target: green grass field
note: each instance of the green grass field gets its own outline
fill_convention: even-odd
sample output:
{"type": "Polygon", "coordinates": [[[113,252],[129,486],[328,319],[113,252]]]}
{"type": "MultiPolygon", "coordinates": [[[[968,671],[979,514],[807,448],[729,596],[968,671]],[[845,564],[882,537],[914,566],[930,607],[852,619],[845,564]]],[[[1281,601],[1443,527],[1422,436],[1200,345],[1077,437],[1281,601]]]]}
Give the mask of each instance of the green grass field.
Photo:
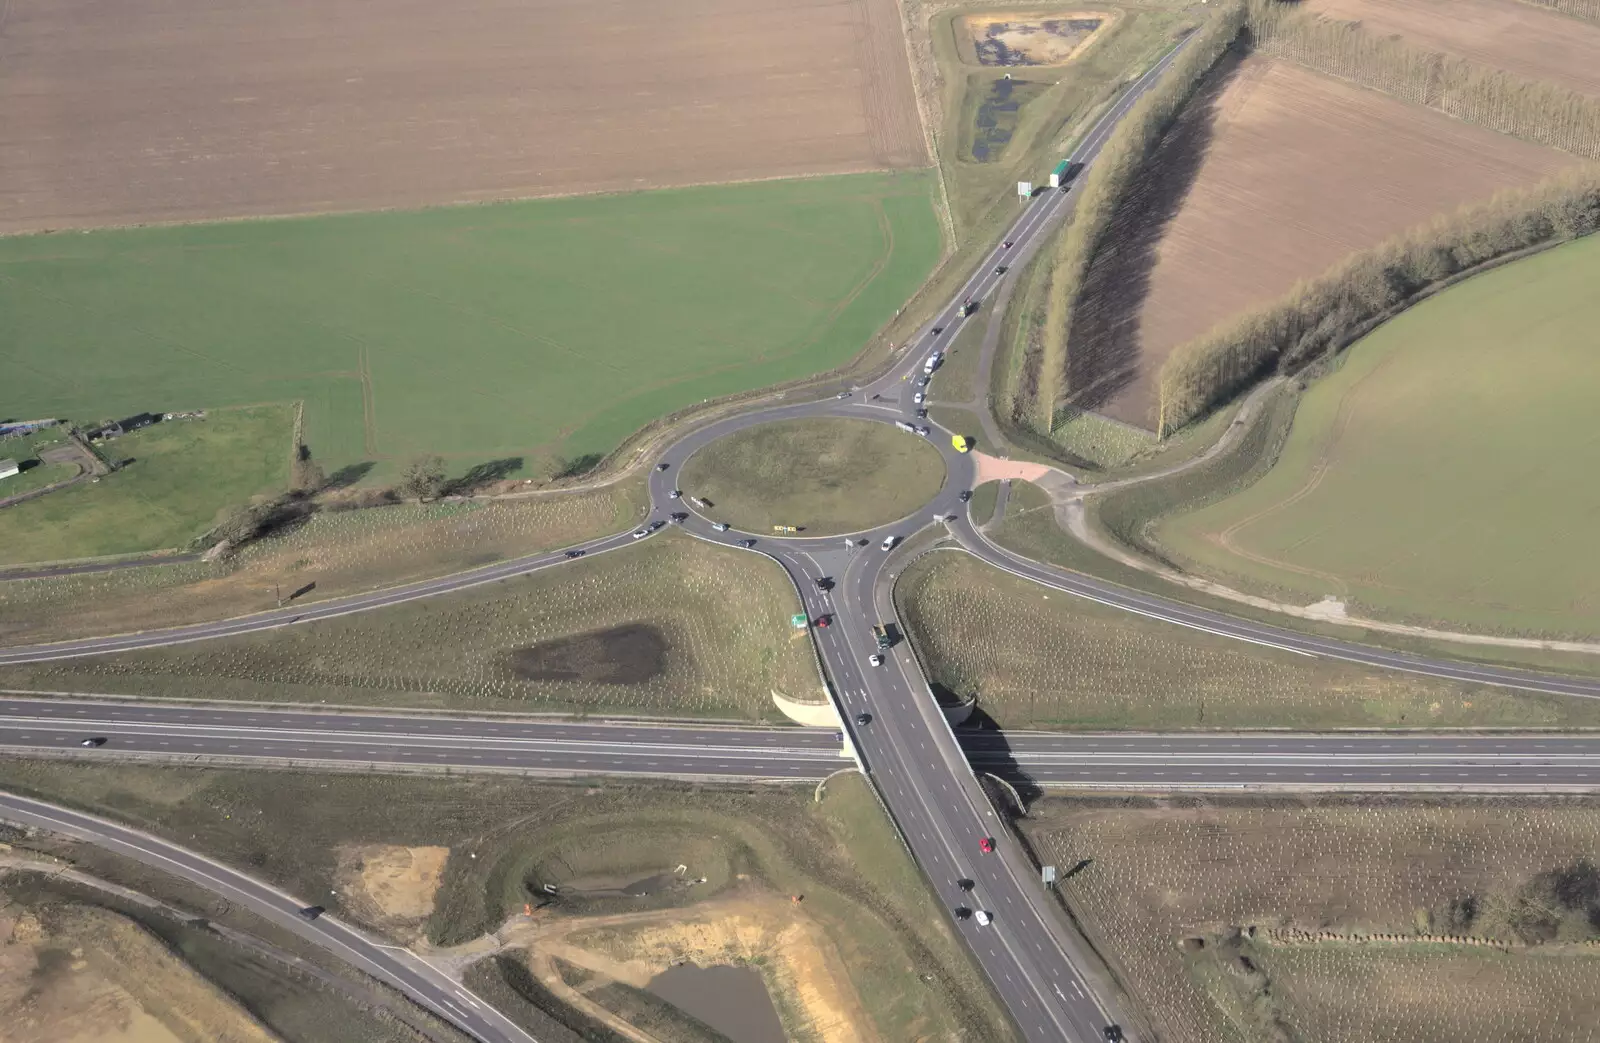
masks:
{"type": "Polygon", "coordinates": [[[210,411],[205,419],[165,421],[99,445],[107,458],[132,462],[97,481],[85,482],[0,510],[0,565],[116,555],[183,546],[212,527],[223,513],[259,495],[280,493],[288,483],[292,445],[292,406],[281,405],[210,411]]]}
{"type": "Polygon", "coordinates": [[[741,530],[763,535],[779,525],[798,526],[805,536],[818,536],[858,531],[903,518],[927,504],[937,493],[945,478],[943,459],[927,440],[880,422],[842,419],[803,419],[765,424],[735,432],[699,450],[683,464],[680,481],[684,495],[705,498],[714,505],[706,513],[741,530]]]}
{"type": "Polygon", "coordinates": [[[799,700],[819,697],[821,681],[805,634],[788,623],[799,604],[788,576],[768,560],[673,534],[527,576],[454,594],[260,634],[116,655],[0,669],[0,686],[162,696],[523,711],[625,712],[782,720],[770,697],[773,688],[799,700]]]}
{"type": "MultiPolygon", "coordinates": [[[[898,614],[931,679],[958,695],[976,694],[979,709],[1005,728],[1203,729],[1413,727],[1600,727],[1600,708],[1587,701],[1447,682],[1257,647],[1108,608],[1013,577],[960,553],[930,554],[906,569],[895,587],[898,614]]],[[[1011,525],[1018,502],[1014,488],[1005,525],[1011,525]]]]}
{"type": "Polygon", "coordinates": [[[1277,464],[1257,483],[1225,499],[1160,523],[1152,535],[1163,551],[1201,571],[1306,603],[1331,594],[1348,600],[1354,612],[1485,631],[1600,636],[1595,533],[1600,527],[1600,431],[1594,424],[1600,357],[1593,349],[1594,330],[1600,322],[1600,238],[1596,236],[1482,275],[1418,305],[1352,347],[1340,367],[1305,393],[1277,464]]]}
{"type": "Polygon", "coordinates": [[[383,478],[416,453],[441,453],[455,471],[491,460],[523,457],[522,473],[545,474],[555,461],[605,453],[650,419],[712,397],[802,377],[849,361],[927,277],[941,252],[928,172],[857,175],[494,205],[0,239],[0,312],[8,316],[7,398],[30,414],[79,418],[303,399],[307,444],[326,469],[374,459],[383,478]]]}

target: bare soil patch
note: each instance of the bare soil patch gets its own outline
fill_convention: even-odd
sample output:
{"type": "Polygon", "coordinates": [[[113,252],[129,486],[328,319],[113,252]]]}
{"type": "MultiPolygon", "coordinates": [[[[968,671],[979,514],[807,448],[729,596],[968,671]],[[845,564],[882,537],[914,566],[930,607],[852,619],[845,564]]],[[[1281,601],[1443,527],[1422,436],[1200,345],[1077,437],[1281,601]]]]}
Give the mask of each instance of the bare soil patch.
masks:
{"type": "Polygon", "coordinates": [[[659,628],[646,624],[628,624],[607,629],[548,641],[510,653],[510,669],[518,678],[535,681],[580,681],[605,684],[641,684],[665,673],[668,645],[666,636],[659,628]]]}
{"type": "Polygon", "coordinates": [[[1311,0],[1305,5],[1317,13],[1345,21],[1357,21],[1377,36],[1399,35],[1425,47],[1475,60],[1531,79],[1551,81],[1587,94],[1600,95],[1600,26],[1514,0],[1311,0]]]}
{"type": "Polygon", "coordinates": [[[110,17],[104,4],[16,0],[4,6],[0,56],[0,167],[9,175],[0,207],[0,232],[423,205],[914,166],[927,162],[895,0],[695,0],[667,5],[645,0],[475,0],[445,5],[418,0],[283,0],[270,4],[226,0],[205,4],[126,0],[110,17]]]}
{"type": "Polygon", "coordinates": [[[450,853],[448,847],[438,846],[413,847],[385,844],[347,846],[339,851],[340,889],[347,903],[358,903],[373,922],[397,926],[418,926],[432,914],[436,897],[450,853]]]}
{"type": "Polygon", "coordinates": [[[1143,180],[1120,207],[1107,248],[1095,259],[1069,343],[1073,405],[1147,428],[1154,427],[1154,377],[1172,348],[1241,311],[1267,302],[1347,256],[1456,206],[1537,181],[1578,159],[1283,63],[1252,57],[1222,70],[1164,141],[1143,180]]]}
{"type": "Polygon", "coordinates": [[[1068,62],[1114,19],[1111,15],[1095,12],[1031,13],[991,13],[968,15],[958,20],[967,39],[967,46],[961,49],[963,58],[971,63],[989,67],[1058,65],[1068,62]]]}

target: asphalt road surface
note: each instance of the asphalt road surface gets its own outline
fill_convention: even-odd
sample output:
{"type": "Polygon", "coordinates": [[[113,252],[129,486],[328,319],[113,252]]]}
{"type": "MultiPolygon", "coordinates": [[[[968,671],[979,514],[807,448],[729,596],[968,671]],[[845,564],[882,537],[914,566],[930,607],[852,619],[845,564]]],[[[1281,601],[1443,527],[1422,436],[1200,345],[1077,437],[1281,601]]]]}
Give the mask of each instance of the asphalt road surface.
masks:
{"type": "Polygon", "coordinates": [[[299,913],[312,903],[286,894],[269,885],[177,845],[97,817],[7,793],[0,793],[0,819],[85,841],[193,883],[337,955],[340,959],[404,994],[483,1043],[538,1043],[535,1039],[487,1003],[401,947],[384,944],[327,914],[310,920],[299,913]]]}
{"type": "MultiPolygon", "coordinates": [[[[0,749],[80,752],[87,758],[139,756],[444,768],[456,771],[515,771],[556,776],[635,775],[714,780],[814,781],[855,764],[834,729],[769,728],[629,721],[599,722],[370,711],[329,712],[258,707],[11,697],[0,699],[0,749]],[[84,749],[83,740],[104,737],[105,745],[84,749]]],[[[1497,791],[1600,789],[1600,738],[1559,735],[1412,735],[1372,733],[1340,735],[1065,734],[959,731],[960,748],[975,768],[1020,784],[1127,789],[1359,788],[1497,791]]]]}
{"type": "MultiPolygon", "coordinates": [[[[1046,191],[1023,205],[1016,223],[939,315],[925,326],[886,375],[838,399],[758,410],[697,428],[663,452],[649,485],[654,514],[639,539],[677,522],[696,538],[748,548],[778,561],[794,578],[809,614],[838,620],[813,634],[851,743],[941,902],[992,912],[990,927],[965,918],[955,922],[1028,1041],[1096,1041],[1116,1016],[1097,995],[1097,972],[1055,905],[1036,883],[1036,871],[996,817],[963,750],[904,644],[893,647],[882,666],[871,666],[873,622],[893,620],[888,587],[898,565],[890,547],[931,525],[944,527],[971,554],[1036,583],[1156,619],[1274,648],[1434,676],[1586,698],[1600,697],[1600,679],[1559,677],[1419,656],[1278,629],[1127,589],[1028,560],[992,545],[972,525],[960,493],[973,487],[974,462],[950,446],[950,434],[919,414],[915,396],[926,357],[946,349],[959,331],[968,304],[986,300],[1009,275],[998,270],[1053,230],[1076,201],[1076,181],[1070,191],[1046,191]],[[923,430],[945,457],[947,480],[937,498],[915,517],[846,539],[785,539],[715,529],[715,515],[671,496],[677,470],[694,451],[731,431],[772,420],[818,416],[874,418],[923,430]],[[981,852],[979,842],[993,836],[995,852],[981,852]]],[[[1355,740],[1273,738],[1083,736],[1040,740],[1012,736],[1009,751],[978,750],[978,764],[1086,785],[1229,785],[1254,770],[1264,779],[1359,786],[1433,785],[1434,774],[1477,785],[1587,785],[1588,750],[1524,748],[1537,740],[1503,739],[1505,750],[1450,750],[1425,744],[1469,741],[1390,738],[1394,751],[1355,740]],[[1351,742],[1356,751],[1340,756],[1316,743],[1351,742]]],[[[292,736],[150,729],[126,721],[115,741],[169,752],[175,742],[272,749],[293,758],[407,756],[414,763],[468,762],[526,769],[545,756],[554,771],[660,773],[682,770],[810,779],[839,760],[795,730],[763,747],[758,732],[721,733],[704,749],[648,740],[622,751],[614,742],[581,748],[579,737],[511,737],[436,731],[385,746],[382,732],[363,738],[319,725],[292,736]]],[[[502,562],[447,577],[220,622],[0,651],[0,664],[42,661],[203,640],[326,619],[521,576],[568,560],[560,551],[502,562]]],[[[395,978],[407,964],[381,965],[381,976],[434,1007],[481,1019],[470,1031],[486,1040],[515,1039],[487,1013],[454,1008],[445,984],[395,978]]],[[[1174,51],[1128,89],[1067,158],[1090,165],[1118,121],[1171,63],[1174,51]]],[[[591,555],[628,546],[635,534],[624,533],[575,548],[591,555]]],[[[7,735],[32,742],[38,723],[11,721],[7,735]]],[[[258,899],[282,912],[288,899],[267,889],[258,899]]]]}

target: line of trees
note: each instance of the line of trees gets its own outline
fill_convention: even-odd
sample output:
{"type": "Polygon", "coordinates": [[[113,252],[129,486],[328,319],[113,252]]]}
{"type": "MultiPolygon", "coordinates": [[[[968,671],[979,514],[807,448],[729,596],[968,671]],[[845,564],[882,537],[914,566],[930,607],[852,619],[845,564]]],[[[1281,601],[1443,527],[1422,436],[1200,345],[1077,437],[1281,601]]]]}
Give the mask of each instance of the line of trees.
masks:
{"type": "Polygon", "coordinates": [[[1600,22],[1600,0],[1525,0],[1529,3],[1549,8],[1580,19],[1596,22],[1600,22]]]}
{"type": "Polygon", "coordinates": [[[1067,340],[1073,311],[1090,264],[1105,235],[1120,201],[1207,73],[1238,37],[1246,22],[1245,0],[1233,0],[1212,16],[1151,91],[1140,100],[1117,127],[1088,171],[1068,230],[1058,243],[1046,295],[1044,324],[1034,356],[1025,360],[1014,417],[1019,423],[1044,432],[1051,430],[1058,400],[1067,390],[1067,340]]]}
{"type": "Polygon", "coordinates": [[[1281,300],[1223,324],[1202,337],[1180,346],[1166,361],[1160,373],[1158,434],[1164,435],[1209,411],[1273,368],[1287,374],[1337,352],[1415,300],[1494,261],[1519,252],[1563,242],[1600,231],[1600,167],[1572,169],[1525,191],[1503,192],[1487,202],[1467,206],[1352,257],[1313,280],[1300,282],[1281,300]]]}
{"type": "Polygon", "coordinates": [[[1333,20],[1275,0],[1252,0],[1248,21],[1257,46],[1263,52],[1489,128],[1591,158],[1600,158],[1600,100],[1545,81],[1526,79],[1498,69],[1412,45],[1399,37],[1377,37],[1356,23],[1333,20]]]}

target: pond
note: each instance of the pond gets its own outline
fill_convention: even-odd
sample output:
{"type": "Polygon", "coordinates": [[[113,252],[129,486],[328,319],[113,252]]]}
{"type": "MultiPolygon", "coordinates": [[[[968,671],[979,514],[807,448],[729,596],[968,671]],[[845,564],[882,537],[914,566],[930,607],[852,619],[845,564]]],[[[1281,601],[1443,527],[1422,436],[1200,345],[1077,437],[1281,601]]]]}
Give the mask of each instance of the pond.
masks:
{"type": "Polygon", "coordinates": [[[709,1026],[736,1043],[786,1043],[786,1037],[773,1004],[760,975],[752,968],[726,965],[703,967],[685,963],[674,966],[650,980],[648,991],[709,1026]]]}

